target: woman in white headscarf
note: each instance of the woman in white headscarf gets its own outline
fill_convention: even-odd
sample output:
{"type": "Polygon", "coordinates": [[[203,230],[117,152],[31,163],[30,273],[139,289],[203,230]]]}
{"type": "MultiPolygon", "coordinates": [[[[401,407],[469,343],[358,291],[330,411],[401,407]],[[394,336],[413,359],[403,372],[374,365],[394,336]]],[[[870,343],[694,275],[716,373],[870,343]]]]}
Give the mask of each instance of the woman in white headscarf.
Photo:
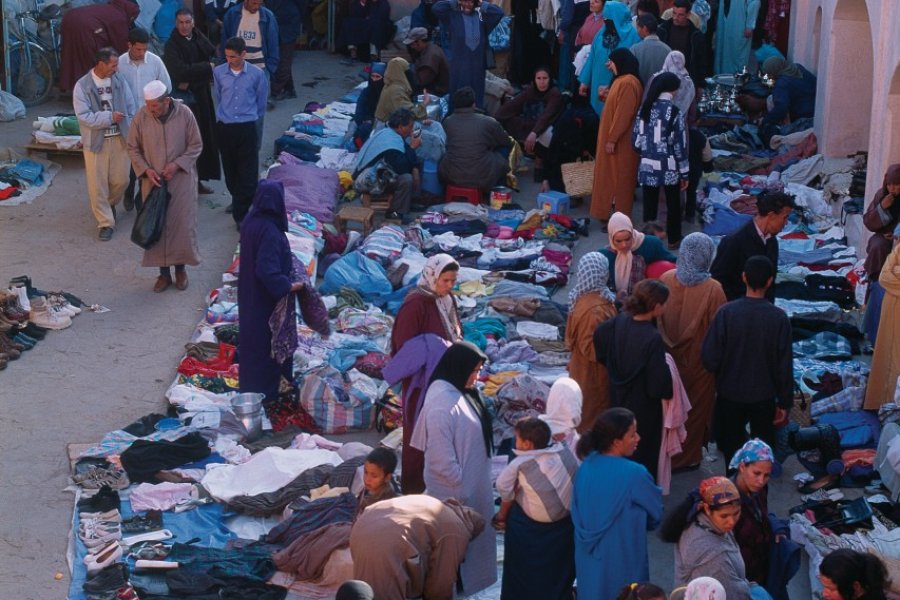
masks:
{"type": "Polygon", "coordinates": [[[635,284],[646,278],[646,270],[649,265],[658,261],[668,261],[674,263],[676,258],[657,237],[635,230],[631,219],[623,213],[617,212],[611,216],[608,226],[609,246],[598,251],[614,266],[615,275],[609,288],[615,292],[617,300],[621,300],[631,293],[635,284]]]}
{"type": "Polygon", "coordinates": [[[462,339],[461,327],[455,300],[451,292],[456,282],[459,264],[447,254],[436,254],[427,260],[416,287],[407,294],[395,320],[391,336],[391,357],[397,357],[408,343],[405,351],[385,368],[386,375],[390,372],[390,379],[401,378],[404,422],[404,451],[402,455],[401,487],[404,493],[421,493],[424,489],[422,452],[408,446],[431,373],[449,345],[462,339]],[[406,355],[414,356],[416,360],[410,361],[406,355]]]}
{"type": "MultiPolygon", "coordinates": [[[[668,55],[664,62],[662,69],[654,75],[654,77],[660,73],[665,72],[675,73],[680,78],[680,85],[677,91],[673,95],[673,102],[683,114],[686,120],[688,120],[688,116],[696,94],[695,86],[686,67],[686,61],[682,52],[673,49],[668,55]]],[[[648,82],[647,91],[650,87],[648,82]]]]}
{"type": "Polygon", "coordinates": [[[692,406],[686,425],[687,437],[682,446],[682,453],[672,458],[672,469],[698,466],[702,457],[702,449],[709,440],[715,402],[715,377],[702,366],[700,355],[701,347],[709,327],[719,307],[727,301],[721,286],[710,274],[710,268],[715,255],[715,245],[711,238],[703,233],[695,232],[683,238],[675,270],[663,274],[659,280],[669,288],[670,294],[663,314],[658,320],[657,325],[668,351],[674,358],[692,406]]]}
{"type": "Polygon", "coordinates": [[[575,283],[569,294],[569,312],[567,321],[565,343],[571,354],[568,370],[570,376],[581,389],[583,401],[580,413],[580,422],[576,426],[579,433],[590,430],[597,417],[609,406],[608,375],[605,366],[597,361],[593,343],[593,335],[599,324],[617,315],[615,297],[608,287],[610,273],[609,260],[600,252],[589,252],[579,260],[575,276],[575,283]]]}
{"type": "Polygon", "coordinates": [[[547,399],[545,413],[538,417],[549,425],[554,442],[566,445],[574,455],[579,435],[576,431],[582,420],[583,394],[580,385],[571,377],[563,377],[556,380],[551,387],[547,399]]]}

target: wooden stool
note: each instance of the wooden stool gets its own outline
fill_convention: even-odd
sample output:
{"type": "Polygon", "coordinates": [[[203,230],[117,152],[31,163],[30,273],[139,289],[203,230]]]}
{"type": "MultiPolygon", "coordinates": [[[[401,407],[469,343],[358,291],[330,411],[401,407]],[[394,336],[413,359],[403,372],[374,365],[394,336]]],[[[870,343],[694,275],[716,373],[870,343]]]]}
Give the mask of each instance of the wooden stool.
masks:
{"type": "Polygon", "coordinates": [[[393,199],[393,193],[388,193],[378,196],[373,196],[368,193],[363,193],[361,198],[363,207],[370,208],[376,211],[386,212],[390,210],[390,205],[393,199]]]}
{"type": "Polygon", "coordinates": [[[478,205],[481,204],[482,195],[479,189],[468,187],[452,185],[446,185],[445,202],[466,201],[474,205],[478,205]]]}
{"type": "Polygon", "coordinates": [[[368,207],[352,206],[348,206],[341,209],[336,216],[336,227],[340,233],[344,233],[349,222],[361,224],[362,232],[364,237],[368,236],[374,224],[374,210],[368,207]]]}

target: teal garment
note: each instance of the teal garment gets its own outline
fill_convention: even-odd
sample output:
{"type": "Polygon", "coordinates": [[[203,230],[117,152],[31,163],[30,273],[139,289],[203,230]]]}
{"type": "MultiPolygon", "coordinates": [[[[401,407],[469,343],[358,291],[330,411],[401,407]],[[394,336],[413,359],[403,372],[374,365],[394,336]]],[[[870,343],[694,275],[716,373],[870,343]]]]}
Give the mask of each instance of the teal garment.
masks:
{"type": "Polygon", "coordinates": [[[576,473],[571,510],[571,516],[575,531],[575,550],[576,572],[579,597],[598,599],[614,599],[622,588],[634,582],[641,582],[650,580],[646,533],[658,527],[663,511],[662,493],[645,467],[627,458],[608,456],[595,452],[588,455],[576,473]]]}
{"type": "Polygon", "coordinates": [[[579,82],[587,86],[588,90],[587,94],[593,108],[598,115],[602,116],[604,103],[597,98],[597,89],[601,86],[610,86],[612,79],[612,74],[606,65],[610,53],[614,50],[620,48],[629,49],[641,40],[631,21],[631,14],[627,6],[621,2],[614,0],[610,0],[605,5],[602,14],[603,20],[610,20],[614,23],[620,39],[619,44],[614,48],[605,48],[603,42],[606,31],[606,24],[602,27],[595,36],[592,43],[590,52],[579,77],[579,82]]]}
{"type": "Polygon", "coordinates": [[[715,68],[715,74],[733,74],[741,71],[748,63],[750,57],[752,37],[744,37],[745,30],[755,30],[761,0],[731,0],[729,8],[726,14],[726,2],[720,2],[716,33],[715,68]]]}
{"type": "MultiPolygon", "coordinates": [[[[676,256],[669,251],[660,239],[652,235],[645,235],[644,240],[639,248],[633,252],[634,255],[642,257],[648,267],[652,262],[663,261],[676,262],[676,256]]],[[[616,253],[609,247],[598,249],[601,254],[605,256],[609,262],[611,272],[614,272],[615,267],[616,253]]],[[[610,277],[609,286],[612,291],[616,291],[614,277],[610,277]]]]}
{"type": "Polygon", "coordinates": [[[506,337],[506,328],[501,320],[494,318],[480,318],[463,325],[463,335],[464,339],[476,345],[480,350],[484,351],[487,346],[487,336],[492,336],[498,339],[506,337]]]}

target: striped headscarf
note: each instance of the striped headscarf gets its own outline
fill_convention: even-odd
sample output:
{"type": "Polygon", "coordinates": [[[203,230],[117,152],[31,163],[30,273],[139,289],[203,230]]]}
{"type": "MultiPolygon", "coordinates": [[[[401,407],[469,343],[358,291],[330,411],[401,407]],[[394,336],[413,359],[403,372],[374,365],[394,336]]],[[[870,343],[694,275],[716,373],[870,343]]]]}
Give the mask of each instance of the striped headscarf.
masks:
{"type": "Polygon", "coordinates": [[[711,277],[710,269],[716,252],[715,244],[709,236],[700,232],[695,232],[686,236],[682,241],[676,263],[676,278],[683,286],[692,287],[702,283],[711,277]]]}
{"type": "Polygon", "coordinates": [[[609,263],[606,257],[598,252],[589,252],[582,256],[578,263],[574,286],[569,293],[569,311],[573,310],[576,302],[582,295],[593,292],[599,294],[611,302],[615,302],[615,296],[609,288],[608,283],[610,272],[609,263]]]}

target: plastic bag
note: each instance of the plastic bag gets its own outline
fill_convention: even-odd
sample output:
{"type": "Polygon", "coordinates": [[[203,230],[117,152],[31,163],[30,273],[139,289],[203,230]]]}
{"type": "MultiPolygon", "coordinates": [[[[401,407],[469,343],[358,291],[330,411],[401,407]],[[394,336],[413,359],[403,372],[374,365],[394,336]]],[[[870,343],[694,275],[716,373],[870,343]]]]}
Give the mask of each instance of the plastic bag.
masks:
{"type": "Polygon", "coordinates": [[[11,121],[26,117],[26,111],[24,103],[17,97],[10,93],[0,90],[0,121],[11,121]]]}
{"type": "Polygon", "coordinates": [[[143,205],[135,220],[131,234],[131,241],[146,250],[156,244],[162,236],[165,225],[167,208],[170,197],[166,183],[163,181],[161,186],[152,188],[150,192],[144,200],[143,205]]]}
{"type": "Polygon", "coordinates": [[[348,287],[356,290],[364,300],[368,301],[385,294],[389,294],[394,290],[383,267],[377,262],[356,251],[342,257],[331,266],[326,273],[320,289],[320,293],[327,294],[338,293],[342,287],[348,287]]]}

